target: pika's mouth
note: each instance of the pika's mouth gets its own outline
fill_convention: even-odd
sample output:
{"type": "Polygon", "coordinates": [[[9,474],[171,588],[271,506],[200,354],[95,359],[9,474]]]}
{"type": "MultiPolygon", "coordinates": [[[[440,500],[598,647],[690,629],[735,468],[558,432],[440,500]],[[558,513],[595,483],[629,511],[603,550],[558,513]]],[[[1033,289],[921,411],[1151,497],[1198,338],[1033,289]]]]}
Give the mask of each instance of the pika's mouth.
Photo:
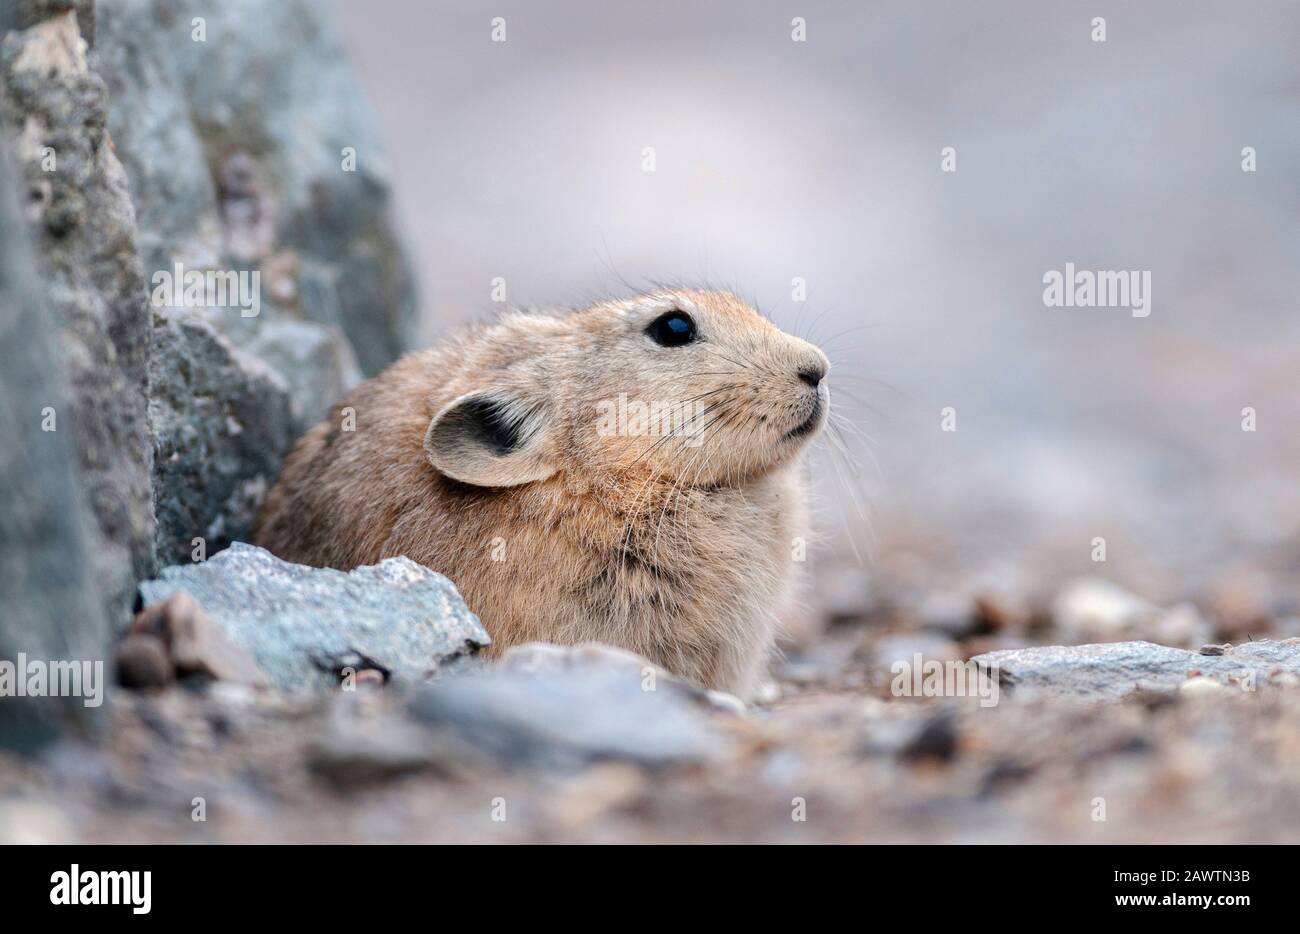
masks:
{"type": "Polygon", "coordinates": [[[820,425],[825,406],[821,398],[817,397],[808,418],[783,436],[783,440],[795,440],[803,437],[815,431],[820,425]]]}

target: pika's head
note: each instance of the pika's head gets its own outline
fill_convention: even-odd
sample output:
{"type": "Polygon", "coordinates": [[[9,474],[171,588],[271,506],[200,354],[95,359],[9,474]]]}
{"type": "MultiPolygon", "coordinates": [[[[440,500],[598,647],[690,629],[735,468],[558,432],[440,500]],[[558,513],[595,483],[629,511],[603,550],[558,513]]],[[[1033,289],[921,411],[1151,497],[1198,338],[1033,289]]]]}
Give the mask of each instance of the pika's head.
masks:
{"type": "Polygon", "coordinates": [[[677,485],[708,487],[744,483],[792,460],[822,428],[829,414],[828,359],[816,346],[781,331],[737,296],[723,292],[674,289],[597,305],[560,316],[516,314],[487,329],[466,345],[460,367],[444,388],[444,400],[430,424],[423,445],[432,465],[451,478],[480,487],[511,487],[545,480],[559,474],[579,483],[655,477],[677,485]]]}

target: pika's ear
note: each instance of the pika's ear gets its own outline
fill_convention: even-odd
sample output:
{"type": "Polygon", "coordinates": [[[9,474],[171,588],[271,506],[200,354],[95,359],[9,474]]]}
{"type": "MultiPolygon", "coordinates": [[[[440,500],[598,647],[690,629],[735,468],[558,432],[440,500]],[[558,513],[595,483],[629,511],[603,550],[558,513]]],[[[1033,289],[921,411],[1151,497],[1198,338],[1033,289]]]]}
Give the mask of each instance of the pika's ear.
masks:
{"type": "Polygon", "coordinates": [[[505,392],[471,392],[452,401],[432,419],[425,437],[424,447],[431,464],[443,474],[461,482],[483,487],[509,487],[546,479],[556,471],[545,445],[546,418],[540,407],[533,407],[505,392]]]}

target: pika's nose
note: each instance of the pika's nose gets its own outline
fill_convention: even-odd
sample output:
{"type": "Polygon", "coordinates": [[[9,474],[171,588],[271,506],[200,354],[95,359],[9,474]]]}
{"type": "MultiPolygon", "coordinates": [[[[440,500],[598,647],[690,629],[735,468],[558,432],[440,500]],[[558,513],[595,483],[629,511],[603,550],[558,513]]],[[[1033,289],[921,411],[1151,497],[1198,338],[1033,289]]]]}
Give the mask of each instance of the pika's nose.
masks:
{"type": "Polygon", "coordinates": [[[816,389],[827,373],[825,366],[819,363],[805,364],[798,372],[799,379],[816,389]]]}

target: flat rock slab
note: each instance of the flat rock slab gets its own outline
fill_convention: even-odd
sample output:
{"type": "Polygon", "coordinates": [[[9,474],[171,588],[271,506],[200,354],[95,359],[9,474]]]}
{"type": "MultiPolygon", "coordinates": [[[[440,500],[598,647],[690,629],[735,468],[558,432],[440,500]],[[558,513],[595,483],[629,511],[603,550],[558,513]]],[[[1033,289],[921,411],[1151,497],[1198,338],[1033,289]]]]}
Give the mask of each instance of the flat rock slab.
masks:
{"type": "Polygon", "coordinates": [[[639,667],[594,661],[558,669],[548,666],[532,671],[504,667],[446,678],[420,688],[411,699],[410,710],[416,719],[428,726],[452,729],[462,739],[509,764],[536,765],[565,770],[604,760],[624,760],[647,766],[661,766],[706,760],[725,750],[722,738],[710,727],[698,698],[685,686],[669,680],[646,681],[639,667]]]}
{"type": "Polygon", "coordinates": [[[1017,696],[1070,696],[1085,700],[1116,699],[1137,691],[1171,691],[1198,677],[1248,691],[1270,683],[1295,682],[1300,676],[1300,638],[1281,641],[1258,641],[1226,648],[1222,655],[1207,655],[1142,641],[1044,647],[989,652],[972,658],[981,668],[998,668],[1001,683],[1017,696]]]}
{"type": "Polygon", "coordinates": [[[146,606],[186,590],[231,639],[251,652],[277,689],[291,694],[336,688],[343,667],[384,669],[392,682],[412,684],[425,680],[448,662],[474,652],[491,641],[477,617],[468,608],[449,579],[402,556],[348,572],[285,563],[264,549],[238,542],[205,562],[167,567],[157,579],[139,585],[146,606]]]}

